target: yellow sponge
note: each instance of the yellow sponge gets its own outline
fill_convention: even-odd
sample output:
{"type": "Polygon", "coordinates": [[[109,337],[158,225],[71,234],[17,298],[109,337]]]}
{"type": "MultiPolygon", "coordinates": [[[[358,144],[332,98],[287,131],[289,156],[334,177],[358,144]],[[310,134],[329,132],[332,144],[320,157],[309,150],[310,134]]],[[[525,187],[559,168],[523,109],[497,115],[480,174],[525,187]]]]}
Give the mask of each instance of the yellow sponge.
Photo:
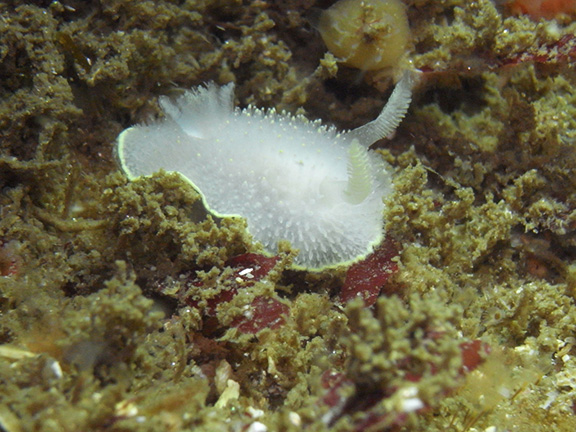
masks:
{"type": "Polygon", "coordinates": [[[410,31],[404,4],[399,0],[340,0],[321,14],[318,29],[329,50],[346,65],[363,70],[377,70],[396,66],[406,51],[410,35],[410,31]]]}

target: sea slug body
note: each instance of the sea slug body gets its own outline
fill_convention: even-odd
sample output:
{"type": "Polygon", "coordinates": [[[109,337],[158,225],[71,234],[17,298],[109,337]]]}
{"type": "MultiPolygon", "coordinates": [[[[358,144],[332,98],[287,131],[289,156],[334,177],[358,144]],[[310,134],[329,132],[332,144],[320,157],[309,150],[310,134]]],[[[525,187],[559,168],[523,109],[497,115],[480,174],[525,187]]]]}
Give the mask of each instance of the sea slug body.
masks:
{"type": "Polygon", "coordinates": [[[380,115],[373,121],[352,131],[338,132],[334,127],[321,125],[319,121],[309,121],[305,117],[280,114],[273,110],[265,111],[250,106],[245,109],[233,108],[233,83],[220,87],[212,83],[188,91],[174,103],[164,96],[159,99],[166,118],[144,125],[137,125],[122,131],[117,142],[117,153],[122,169],[130,179],[150,175],[161,169],[178,172],[201,194],[206,208],[217,217],[241,216],[246,218],[249,232],[271,253],[275,251],[279,240],[286,239],[300,251],[294,266],[309,269],[319,269],[358,259],[368,254],[383,238],[383,200],[391,191],[391,177],[380,157],[367,148],[374,142],[392,133],[404,116],[410,102],[414,74],[408,71],[398,84],[380,115]]]}

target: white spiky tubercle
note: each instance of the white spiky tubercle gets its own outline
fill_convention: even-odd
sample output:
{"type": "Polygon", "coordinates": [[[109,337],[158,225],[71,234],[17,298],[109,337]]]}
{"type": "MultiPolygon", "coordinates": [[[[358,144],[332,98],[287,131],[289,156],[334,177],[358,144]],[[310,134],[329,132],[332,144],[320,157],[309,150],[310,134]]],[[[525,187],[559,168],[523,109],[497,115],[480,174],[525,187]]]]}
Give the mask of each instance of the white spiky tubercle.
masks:
{"type": "Polygon", "coordinates": [[[137,125],[122,132],[118,139],[117,152],[122,168],[130,179],[151,174],[161,169],[178,172],[195,187],[202,196],[207,209],[218,217],[237,216],[246,217],[249,232],[271,253],[275,252],[278,240],[285,239],[301,251],[294,262],[298,266],[315,270],[363,257],[383,238],[383,198],[391,193],[391,177],[380,157],[367,149],[373,142],[392,133],[403,117],[409,105],[413,78],[407,73],[397,86],[388,103],[377,119],[355,130],[339,133],[335,128],[321,125],[319,121],[312,122],[301,116],[292,116],[250,107],[240,110],[233,107],[233,83],[221,87],[211,84],[187,92],[174,103],[164,96],[159,100],[167,118],[147,125],[137,125]]]}

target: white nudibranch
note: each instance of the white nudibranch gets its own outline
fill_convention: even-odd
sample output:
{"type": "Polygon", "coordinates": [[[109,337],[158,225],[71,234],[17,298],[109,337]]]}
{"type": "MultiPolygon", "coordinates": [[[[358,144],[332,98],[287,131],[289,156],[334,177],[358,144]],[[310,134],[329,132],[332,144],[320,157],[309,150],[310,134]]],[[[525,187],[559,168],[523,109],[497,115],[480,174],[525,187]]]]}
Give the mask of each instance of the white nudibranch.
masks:
{"type": "Polygon", "coordinates": [[[161,169],[178,172],[201,194],[206,209],[218,217],[246,217],[249,233],[271,253],[275,251],[279,240],[286,239],[300,251],[295,260],[295,266],[310,269],[320,269],[359,259],[368,254],[383,239],[383,221],[384,199],[392,190],[391,176],[380,156],[367,148],[374,142],[391,134],[402,120],[409,106],[415,73],[407,72],[394,90],[388,102],[378,117],[367,124],[351,131],[339,132],[332,126],[322,126],[319,121],[309,121],[305,117],[280,114],[272,110],[266,111],[250,106],[245,109],[233,108],[233,83],[220,87],[212,83],[188,91],[174,103],[164,96],[159,99],[166,118],[144,125],[137,125],[122,131],[117,142],[117,154],[123,170],[130,179],[150,175],[161,169]]]}

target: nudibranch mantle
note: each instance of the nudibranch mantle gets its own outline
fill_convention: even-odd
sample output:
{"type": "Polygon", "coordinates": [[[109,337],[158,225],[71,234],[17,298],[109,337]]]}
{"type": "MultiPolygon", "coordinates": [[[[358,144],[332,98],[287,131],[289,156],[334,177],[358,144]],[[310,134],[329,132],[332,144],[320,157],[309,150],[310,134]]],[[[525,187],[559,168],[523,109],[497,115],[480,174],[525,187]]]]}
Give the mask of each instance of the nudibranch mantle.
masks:
{"type": "Polygon", "coordinates": [[[233,83],[220,87],[211,83],[188,91],[174,103],[166,97],[160,97],[160,104],[165,114],[165,119],[128,128],[118,136],[117,153],[122,169],[130,179],[150,175],[161,169],[178,172],[201,194],[207,210],[218,217],[246,217],[249,233],[271,253],[275,251],[279,240],[286,239],[300,251],[294,262],[296,267],[319,270],[364,257],[382,240],[384,199],[392,190],[391,176],[380,156],[368,148],[372,143],[391,134],[403,118],[409,106],[414,74],[408,71],[397,85],[382,112],[374,121],[351,131],[339,132],[332,126],[325,126],[301,116],[292,116],[250,106],[244,109],[233,108],[233,83]]]}

